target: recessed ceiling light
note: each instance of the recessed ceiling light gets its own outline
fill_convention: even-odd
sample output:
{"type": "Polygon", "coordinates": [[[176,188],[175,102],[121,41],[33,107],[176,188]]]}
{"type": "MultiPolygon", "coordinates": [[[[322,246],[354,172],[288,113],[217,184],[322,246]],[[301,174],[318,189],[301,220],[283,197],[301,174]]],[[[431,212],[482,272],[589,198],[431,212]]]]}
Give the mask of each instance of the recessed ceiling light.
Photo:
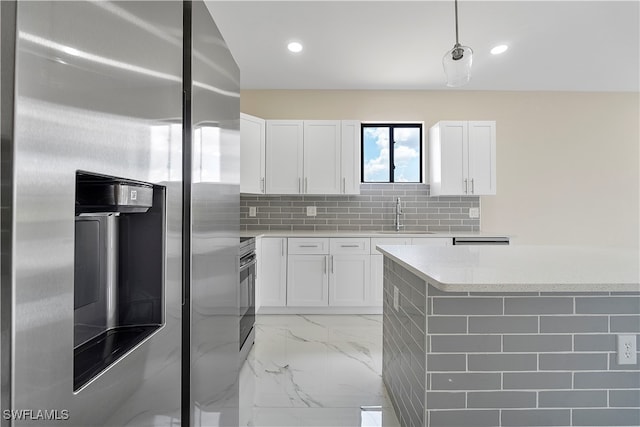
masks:
{"type": "Polygon", "coordinates": [[[290,42],[287,46],[288,50],[294,53],[298,53],[302,51],[303,49],[303,47],[301,43],[297,42],[290,42]]]}
{"type": "Polygon", "coordinates": [[[504,53],[507,49],[508,51],[508,46],[506,45],[500,45],[493,47],[490,52],[492,53],[490,54],[496,55],[504,53]]]}

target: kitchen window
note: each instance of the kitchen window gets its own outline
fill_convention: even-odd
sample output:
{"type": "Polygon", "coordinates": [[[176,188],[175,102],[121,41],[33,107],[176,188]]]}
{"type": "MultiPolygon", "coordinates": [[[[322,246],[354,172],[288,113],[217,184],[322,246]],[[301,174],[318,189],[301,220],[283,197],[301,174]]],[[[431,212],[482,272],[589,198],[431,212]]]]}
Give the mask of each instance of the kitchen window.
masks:
{"type": "Polygon", "coordinates": [[[417,183],[422,182],[422,123],[362,123],[362,147],[361,154],[362,182],[369,183],[388,183],[397,182],[417,183]]]}

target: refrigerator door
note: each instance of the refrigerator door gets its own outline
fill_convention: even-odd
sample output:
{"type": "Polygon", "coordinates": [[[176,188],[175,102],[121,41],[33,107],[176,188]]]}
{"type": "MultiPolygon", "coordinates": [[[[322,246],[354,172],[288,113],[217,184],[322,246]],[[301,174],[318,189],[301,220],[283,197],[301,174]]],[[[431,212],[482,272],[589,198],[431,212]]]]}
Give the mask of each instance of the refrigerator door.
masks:
{"type": "MultiPolygon", "coordinates": [[[[14,301],[11,323],[11,409],[26,411],[22,420],[15,419],[12,425],[117,426],[174,426],[180,423],[181,336],[182,200],[182,1],[133,2],[54,1],[50,2],[17,2],[16,28],[14,156],[13,247],[13,275],[11,286],[14,301]],[[76,172],[80,170],[159,185],[166,189],[162,325],[150,336],[74,393],[74,213],[76,172]]],[[[3,312],[9,302],[3,299],[3,312]]]]}
{"type": "Polygon", "coordinates": [[[240,159],[239,120],[240,111],[239,70],[212,18],[204,2],[195,0],[192,4],[192,111],[193,135],[192,212],[191,343],[191,426],[238,426],[239,304],[238,296],[239,286],[239,163],[240,159]]]}

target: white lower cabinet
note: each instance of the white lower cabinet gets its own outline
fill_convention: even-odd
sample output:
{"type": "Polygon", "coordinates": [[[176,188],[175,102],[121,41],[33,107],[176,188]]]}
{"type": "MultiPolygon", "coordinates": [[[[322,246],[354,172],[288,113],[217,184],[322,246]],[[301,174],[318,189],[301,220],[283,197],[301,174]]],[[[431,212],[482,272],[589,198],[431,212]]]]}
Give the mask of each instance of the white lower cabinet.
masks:
{"type": "Polygon", "coordinates": [[[412,239],[407,237],[391,237],[389,238],[371,238],[370,273],[370,284],[371,306],[383,306],[383,255],[375,249],[377,245],[410,245],[412,239]]]}
{"type": "Polygon", "coordinates": [[[258,267],[257,284],[259,306],[272,307],[286,307],[287,285],[287,238],[262,237],[258,245],[257,252],[258,267]]]}
{"type": "Polygon", "coordinates": [[[330,242],[330,255],[329,306],[370,306],[370,238],[333,238],[330,242]]]}
{"type": "Polygon", "coordinates": [[[305,308],[316,311],[308,311],[315,313],[344,313],[352,311],[356,313],[378,313],[383,304],[383,256],[375,249],[377,245],[452,245],[452,238],[432,237],[330,238],[304,237],[288,238],[277,238],[263,237],[259,246],[258,259],[259,263],[258,284],[260,288],[260,304],[271,313],[289,313],[304,312],[305,308]]]}
{"type": "Polygon", "coordinates": [[[306,239],[300,238],[291,238],[289,242],[289,246],[287,286],[287,306],[294,307],[342,307],[365,306],[369,305],[370,270],[369,239],[365,238],[306,239]]]}
{"type": "Polygon", "coordinates": [[[330,262],[331,268],[331,272],[329,284],[329,306],[365,306],[369,305],[370,267],[370,255],[331,255],[330,262]]]}
{"type": "Polygon", "coordinates": [[[328,255],[289,255],[288,263],[287,296],[287,306],[328,306],[328,275],[327,273],[328,255]]]}
{"type": "Polygon", "coordinates": [[[384,255],[377,253],[379,254],[373,254],[369,257],[371,258],[370,263],[371,275],[370,273],[371,281],[371,295],[372,305],[377,306],[383,306],[383,277],[384,255]]]}

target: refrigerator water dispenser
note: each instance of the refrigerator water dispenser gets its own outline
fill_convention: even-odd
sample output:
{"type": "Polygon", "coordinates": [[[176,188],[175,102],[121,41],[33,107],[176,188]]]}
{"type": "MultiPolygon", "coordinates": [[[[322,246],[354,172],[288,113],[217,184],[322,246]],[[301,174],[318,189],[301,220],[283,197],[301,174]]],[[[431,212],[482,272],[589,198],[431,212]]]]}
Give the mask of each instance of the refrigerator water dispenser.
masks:
{"type": "Polygon", "coordinates": [[[164,278],[165,187],[137,181],[83,172],[76,173],[74,296],[74,391],[78,390],[134,348],[164,324],[163,282],[164,278]]]}

